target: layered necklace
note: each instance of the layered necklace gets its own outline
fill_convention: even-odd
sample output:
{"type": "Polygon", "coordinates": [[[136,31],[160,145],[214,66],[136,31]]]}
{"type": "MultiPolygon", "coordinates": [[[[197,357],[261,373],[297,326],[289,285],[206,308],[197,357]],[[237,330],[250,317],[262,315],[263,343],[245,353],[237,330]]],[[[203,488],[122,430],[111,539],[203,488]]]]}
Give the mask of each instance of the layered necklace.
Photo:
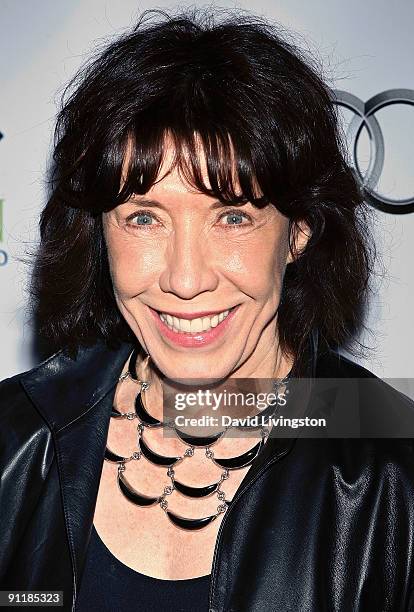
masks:
{"type": "MultiPolygon", "coordinates": [[[[140,507],[154,507],[159,505],[173,524],[179,528],[192,531],[204,528],[225,512],[231,503],[222,489],[223,482],[230,477],[230,471],[248,467],[256,458],[262,449],[269,434],[269,428],[262,426],[249,426],[249,429],[260,429],[261,439],[255,446],[240,455],[227,458],[216,457],[211,447],[221,439],[231,427],[242,428],[247,426],[229,425],[221,431],[210,436],[190,436],[179,430],[171,420],[161,421],[152,416],[145,407],[142,398],[151,383],[137,378],[136,366],[139,350],[137,346],[130,355],[127,371],[118,378],[121,383],[128,379],[140,386],[134,402],[134,410],[129,412],[121,412],[113,406],[110,418],[130,420],[137,420],[137,450],[127,457],[116,454],[106,446],[104,460],[118,465],[117,478],[119,489],[126,499],[140,507]],[[170,482],[158,496],[149,496],[141,493],[129,484],[125,475],[126,465],[131,461],[144,459],[157,466],[165,467],[170,482]],[[175,466],[192,458],[196,448],[204,448],[205,456],[223,471],[216,482],[202,487],[196,487],[183,483],[175,477],[175,466]],[[219,502],[216,513],[209,516],[198,518],[186,518],[169,510],[167,498],[176,491],[192,499],[201,499],[215,494],[219,502]],[[155,428],[170,428],[185,447],[181,455],[175,456],[164,456],[153,451],[146,441],[146,431],[155,428]]],[[[273,387],[276,394],[282,385],[287,386],[289,375],[274,382],[273,387]]],[[[260,415],[266,418],[274,414],[277,404],[270,404],[267,408],[260,415]]],[[[145,359],[148,363],[149,356],[145,359]]]]}

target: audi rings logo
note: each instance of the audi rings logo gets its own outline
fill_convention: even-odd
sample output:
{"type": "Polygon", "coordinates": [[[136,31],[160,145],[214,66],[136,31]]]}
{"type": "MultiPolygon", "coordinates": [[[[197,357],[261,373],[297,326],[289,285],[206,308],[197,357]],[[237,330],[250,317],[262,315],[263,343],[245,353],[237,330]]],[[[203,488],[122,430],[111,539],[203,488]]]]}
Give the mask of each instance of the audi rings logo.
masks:
{"type": "Polygon", "coordinates": [[[362,188],[366,201],[382,211],[394,213],[406,213],[414,211],[414,196],[403,199],[391,199],[379,193],[376,189],[383,170],[385,154],[384,139],[380,125],[375,115],[380,109],[391,105],[402,104],[414,106],[414,90],[404,89],[391,89],[371,97],[368,101],[364,102],[356,96],[347,92],[339,90],[333,90],[333,99],[336,104],[349,110],[354,114],[347,131],[348,142],[350,143],[350,155],[358,179],[362,188]],[[363,172],[359,163],[357,153],[358,142],[364,127],[367,130],[370,142],[370,156],[367,169],[363,172]]]}

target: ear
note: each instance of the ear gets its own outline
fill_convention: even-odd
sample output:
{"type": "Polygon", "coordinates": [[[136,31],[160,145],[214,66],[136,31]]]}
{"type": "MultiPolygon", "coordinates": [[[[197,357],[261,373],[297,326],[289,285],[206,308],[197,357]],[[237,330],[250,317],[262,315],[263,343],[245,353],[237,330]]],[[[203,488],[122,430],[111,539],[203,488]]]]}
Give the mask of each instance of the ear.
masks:
{"type": "Polygon", "coordinates": [[[293,254],[289,248],[287,256],[286,264],[292,263],[294,261],[302,254],[305,249],[309,239],[312,233],[308,225],[304,221],[300,221],[292,223],[290,233],[290,241],[292,248],[293,254]]]}

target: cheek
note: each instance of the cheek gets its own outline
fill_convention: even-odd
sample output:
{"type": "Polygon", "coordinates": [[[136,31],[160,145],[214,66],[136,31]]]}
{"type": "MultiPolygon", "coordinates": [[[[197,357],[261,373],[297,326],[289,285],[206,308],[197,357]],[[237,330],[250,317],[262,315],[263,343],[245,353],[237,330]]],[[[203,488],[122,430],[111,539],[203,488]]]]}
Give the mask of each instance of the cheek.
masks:
{"type": "Polygon", "coordinates": [[[110,271],[115,294],[122,298],[126,299],[134,296],[138,294],[155,282],[158,276],[162,258],[160,251],[141,243],[138,248],[137,241],[117,236],[115,232],[108,234],[106,239],[110,271]]]}
{"type": "Polygon", "coordinates": [[[287,237],[269,232],[266,236],[262,236],[261,240],[247,245],[239,245],[234,248],[228,248],[222,260],[225,270],[243,291],[257,299],[266,299],[275,294],[279,294],[284,273],[288,246],[287,237]]]}

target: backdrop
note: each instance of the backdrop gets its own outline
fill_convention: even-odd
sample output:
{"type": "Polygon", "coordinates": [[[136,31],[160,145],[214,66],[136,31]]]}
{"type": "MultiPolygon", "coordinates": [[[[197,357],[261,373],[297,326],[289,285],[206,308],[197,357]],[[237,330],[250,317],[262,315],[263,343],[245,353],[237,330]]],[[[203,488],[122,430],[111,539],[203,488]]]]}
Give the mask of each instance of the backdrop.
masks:
{"type": "MultiPolygon", "coordinates": [[[[288,0],[256,2],[240,1],[237,6],[269,18],[296,32],[301,46],[305,46],[323,62],[325,77],[338,94],[348,135],[350,159],[359,169],[363,180],[378,193],[370,204],[376,205],[373,218],[375,238],[380,257],[375,293],[370,303],[366,321],[367,331],[361,336],[361,341],[375,350],[359,361],[378,375],[385,377],[413,378],[414,362],[411,355],[414,344],[413,305],[414,288],[413,265],[414,215],[410,202],[414,195],[414,178],[411,170],[414,138],[413,69],[414,41],[409,27],[414,21],[414,4],[409,0],[397,0],[391,4],[383,0],[311,1],[288,0]]],[[[0,379],[31,368],[39,359],[33,348],[33,328],[27,313],[28,297],[28,267],[20,260],[34,250],[38,236],[38,215],[45,201],[45,179],[54,122],[61,91],[66,83],[96,44],[127,29],[144,8],[172,8],[176,4],[107,0],[42,0],[35,2],[20,0],[0,0],[0,75],[1,79],[0,118],[0,328],[2,347],[0,362],[0,379]]],[[[235,8],[235,4],[222,0],[218,6],[235,8]]]]}

